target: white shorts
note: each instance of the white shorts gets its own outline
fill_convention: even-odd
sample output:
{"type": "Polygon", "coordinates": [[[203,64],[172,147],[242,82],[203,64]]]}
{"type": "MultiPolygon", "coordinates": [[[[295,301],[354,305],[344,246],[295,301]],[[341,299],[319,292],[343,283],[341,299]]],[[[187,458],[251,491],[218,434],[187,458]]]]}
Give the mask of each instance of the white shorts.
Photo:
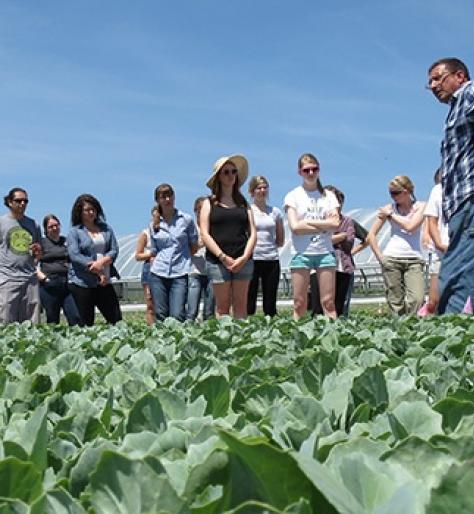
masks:
{"type": "Polygon", "coordinates": [[[441,262],[437,254],[433,253],[430,260],[429,267],[429,275],[439,275],[440,270],[441,262]]]}

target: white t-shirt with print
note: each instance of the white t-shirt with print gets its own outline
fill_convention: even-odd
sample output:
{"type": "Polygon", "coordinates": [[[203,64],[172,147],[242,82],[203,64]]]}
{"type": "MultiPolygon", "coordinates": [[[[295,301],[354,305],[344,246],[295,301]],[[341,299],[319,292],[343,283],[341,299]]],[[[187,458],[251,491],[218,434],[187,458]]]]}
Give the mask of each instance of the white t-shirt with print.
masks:
{"type": "MultiPolygon", "coordinates": [[[[442,243],[448,245],[449,243],[448,229],[448,225],[443,221],[442,208],[442,188],[441,184],[436,184],[431,191],[430,196],[425,208],[424,215],[425,216],[435,217],[438,218],[438,228],[440,235],[442,243]]],[[[442,252],[435,251],[440,259],[443,255],[442,252]]]]}
{"type": "MultiPolygon", "coordinates": [[[[327,191],[322,195],[317,191],[307,191],[301,185],[287,194],[284,201],[285,211],[289,206],[296,210],[298,220],[305,219],[318,220],[322,220],[326,218],[330,212],[335,210],[340,206],[335,196],[331,191],[327,191]]],[[[297,235],[292,232],[292,241],[294,252],[309,255],[317,255],[326,254],[334,251],[331,239],[333,230],[304,235],[297,235]]]]}

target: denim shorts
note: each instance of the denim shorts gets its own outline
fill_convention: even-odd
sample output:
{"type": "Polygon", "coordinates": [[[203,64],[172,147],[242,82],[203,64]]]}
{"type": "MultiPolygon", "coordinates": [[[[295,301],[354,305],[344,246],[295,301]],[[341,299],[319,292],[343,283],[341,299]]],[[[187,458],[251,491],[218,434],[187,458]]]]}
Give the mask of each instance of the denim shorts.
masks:
{"type": "Polygon", "coordinates": [[[302,254],[298,253],[293,256],[290,262],[289,269],[312,269],[325,268],[336,267],[336,258],[334,253],[330,251],[330,253],[314,255],[306,254],[302,254]]]}
{"type": "Polygon", "coordinates": [[[233,273],[228,270],[222,263],[213,263],[209,261],[206,262],[206,271],[209,278],[213,284],[219,284],[230,281],[252,280],[254,265],[252,258],[245,263],[245,264],[238,273],[233,273]]]}

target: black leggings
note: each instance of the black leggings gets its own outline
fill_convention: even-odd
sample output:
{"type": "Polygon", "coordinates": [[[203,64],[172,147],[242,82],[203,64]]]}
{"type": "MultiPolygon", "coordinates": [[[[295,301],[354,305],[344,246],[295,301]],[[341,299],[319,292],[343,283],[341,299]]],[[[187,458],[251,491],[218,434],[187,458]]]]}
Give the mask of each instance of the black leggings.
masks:
{"type": "Polygon", "coordinates": [[[250,316],[256,313],[256,304],[259,282],[260,278],[262,283],[263,307],[264,315],[276,316],[276,306],[277,296],[280,274],[280,264],[279,260],[266,261],[264,260],[254,260],[254,269],[253,276],[249,285],[248,294],[247,311],[250,316]]]}
{"type": "Polygon", "coordinates": [[[113,324],[121,320],[122,316],[118,299],[113,286],[109,284],[105,286],[89,287],[81,287],[74,284],[69,284],[69,289],[73,296],[81,318],[81,326],[86,325],[91,327],[94,323],[96,306],[104,317],[107,323],[113,324]]]}

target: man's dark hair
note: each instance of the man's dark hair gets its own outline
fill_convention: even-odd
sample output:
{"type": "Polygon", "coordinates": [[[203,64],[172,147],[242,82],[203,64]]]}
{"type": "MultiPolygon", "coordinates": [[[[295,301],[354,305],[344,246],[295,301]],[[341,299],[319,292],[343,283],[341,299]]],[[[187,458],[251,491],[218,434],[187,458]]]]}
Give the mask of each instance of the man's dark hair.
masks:
{"type": "Polygon", "coordinates": [[[442,58],[433,63],[430,67],[428,71],[431,72],[436,66],[444,64],[450,72],[454,73],[461,70],[464,74],[467,80],[470,80],[470,76],[469,71],[467,67],[460,59],[454,58],[442,58]]]}
{"type": "Polygon", "coordinates": [[[9,208],[10,208],[9,203],[10,202],[14,199],[15,193],[20,192],[25,193],[23,194],[27,195],[27,193],[23,188],[17,187],[13,187],[9,192],[4,198],[4,205],[9,208]]]}

